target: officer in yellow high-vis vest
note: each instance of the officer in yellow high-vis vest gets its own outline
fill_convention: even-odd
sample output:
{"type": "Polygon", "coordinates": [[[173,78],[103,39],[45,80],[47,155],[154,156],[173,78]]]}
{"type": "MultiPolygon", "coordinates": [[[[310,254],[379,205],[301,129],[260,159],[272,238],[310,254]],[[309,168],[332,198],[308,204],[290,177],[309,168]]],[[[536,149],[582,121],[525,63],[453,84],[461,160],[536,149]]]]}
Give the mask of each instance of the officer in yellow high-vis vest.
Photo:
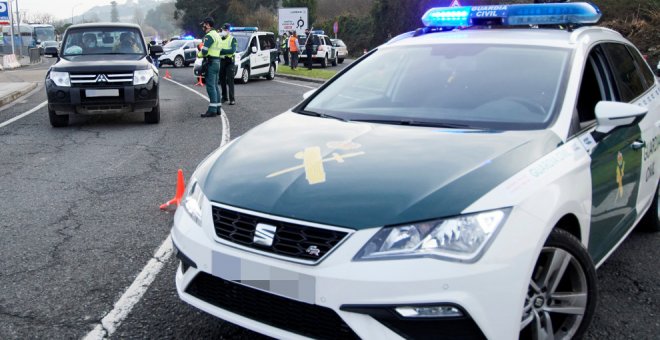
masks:
{"type": "Polygon", "coordinates": [[[218,88],[218,80],[220,69],[220,54],[221,50],[220,45],[221,38],[217,31],[213,28],[214,24],[214,20],[208,17],[200,23],[206,34],[203,41],[203,47],[198,53],[197,57],[206,59],[208,67],[205,74],[206,87],[209,98],[209,105],[207,111],[200,116],[202,117],[214,117],[221,114],[220,92],[218,88]]]}
{"type": "Polygon", "coordinates": [[[221,38],[220,43],[220,83],[222,98],[222,102],[229,101],[229,105],[236,105],[234,94],[234,79],[236,72],[234,58],[237,47],[237,41],[230,32],[231,24],[225,23],[221,28],[220,34],[221,38]]]}

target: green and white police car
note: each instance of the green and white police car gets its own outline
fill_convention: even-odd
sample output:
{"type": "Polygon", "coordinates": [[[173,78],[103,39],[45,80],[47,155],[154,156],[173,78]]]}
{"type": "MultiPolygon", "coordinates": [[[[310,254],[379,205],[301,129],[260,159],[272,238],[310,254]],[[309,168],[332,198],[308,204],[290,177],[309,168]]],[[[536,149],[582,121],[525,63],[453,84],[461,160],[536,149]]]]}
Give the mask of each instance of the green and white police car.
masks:
{"type": "Polygon", "coordinates": [[[638,50],[616,31],[592,26],[602,15],[596,6],[580,3],[433,8],[422,17],[425,27],[398,37],[367,54],[311,94],[301,104],[255,128],[209,155],[193,173],[182,204],[175,214],[172,237],[181,261],[175,284],[182,300],[219,318],[277,338],[446,338],[533,339],[578,338],[586,331],[597,305],[596,270],[637,225],[656,231],[660,230],[658,202],[660,123],[660,86],[638,50]]]}

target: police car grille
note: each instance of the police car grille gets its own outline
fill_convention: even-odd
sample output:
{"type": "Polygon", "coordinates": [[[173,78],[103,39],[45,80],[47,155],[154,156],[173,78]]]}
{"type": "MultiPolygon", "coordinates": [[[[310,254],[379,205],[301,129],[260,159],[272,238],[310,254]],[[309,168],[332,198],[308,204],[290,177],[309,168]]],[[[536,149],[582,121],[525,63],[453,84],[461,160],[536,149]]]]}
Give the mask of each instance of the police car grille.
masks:
{"type": "Polygon", "coordinates": [[[332,309],[312,304],[305,303],[282,297],[219,278],[201,271],[193,280],[186,289],[187,293],[199,299],[223,309],[271,326],[312,338],[325,339],[360,339],[350,328],[332,309]]]}
{"type": "Polygon", "coordinates": [[[213,206],[212,212],[215,230],[217,237],[234,243],[262,251],[313,263],[319,261],[345,238],[349,234],[346,232],[290,223],[261,217],[213,206]],[[275,226],[276,230],[272,245],[269,247],[254,243],[255,227],[260,223],[275,226]]]}
{"type": "Polygon", "coordinates": [[[71,84],[80,87],[115,87],[119,85],[132,85],[133,79],[133,71],[128,72],[110,73],[104,73],[100,74],[96,73],[74,73],[70,74],[70,78],[71,84]],[[102,75],[102,81],[99,81],[99,76],[102,75]]]}

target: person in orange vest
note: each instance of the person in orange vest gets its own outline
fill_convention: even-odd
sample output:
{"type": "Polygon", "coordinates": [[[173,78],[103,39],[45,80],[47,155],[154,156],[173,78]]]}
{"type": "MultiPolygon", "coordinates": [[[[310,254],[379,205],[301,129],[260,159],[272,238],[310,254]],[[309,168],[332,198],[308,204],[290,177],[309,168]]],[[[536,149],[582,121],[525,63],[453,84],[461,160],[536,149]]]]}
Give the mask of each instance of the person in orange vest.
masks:
{"type": "Polygon", "coordinates": [[[298,40],[297,33],[294,31],[289,39],[289,49],[291,54],[291,58],[290,62],[291,69],[295,70],[298,66],[299,44],[298,40]]]}

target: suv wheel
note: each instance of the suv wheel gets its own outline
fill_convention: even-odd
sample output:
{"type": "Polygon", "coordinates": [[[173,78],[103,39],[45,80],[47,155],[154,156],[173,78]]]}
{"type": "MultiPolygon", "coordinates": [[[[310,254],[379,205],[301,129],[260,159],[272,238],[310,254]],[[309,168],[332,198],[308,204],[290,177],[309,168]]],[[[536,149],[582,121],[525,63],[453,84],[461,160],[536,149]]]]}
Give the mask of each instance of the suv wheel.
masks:
{"type": "Polygon", "coordinates": [[[160,117],[160,104],[158,101],[158,103],[151,111],[147,112],[144,113],[144,122],[147,124],[155,124],[159,123],[160,117]]]}
{"type": "Polygon", "coordinates": [[[271,64],[267,75],[265,79],[272,80],[275,78],[275,69],[274,65],[271,64]]]}
{"type": "Polygon", "coordinates": [[[174,67],[179,68],[184,66],[184,59],[180,56],[176,56],[173,63],[174,63],[174,67]]]}
{"type": "Polygon", "coordinates": [[[524,304],[522,313],[520,339],[580,339],[586,330],[594,314],[597,297],[596,276],[595,267],[588,253],[580,241],[571,234],[564,230],[556,228],[551,233],[545,243],[534,267],[524,304]]]}
{"type": "Polygon", "coordinates": [[[243,84],[247,84],[249,80],[249,70],[246,68],[244,68],[242,72],[240,82],[243,84]]]}
{"type": "Polygon", "coordinates": [[[660,208],[658,203],[660,194],[660,183],[659,183],[654,197],[651,205],[641,221],[640,220],[640,225],[643,230],[651,232],[660,232],[660,208]]]}
{"type": "Polygon", "coordinates": [[[50,106],[49,105],[48,110],[49,118],[50,122],[53,127],[64,127],[68,126],[69,120],[69,115],[57,115],[55,111],[50,108],[50,106]]]}
{"type": "Polygon", "coordinates": [[[326,68],[328,64],[328,59],[327,55],[325,55],[321,62],[321,66],[322,68],[326,68]]]}

